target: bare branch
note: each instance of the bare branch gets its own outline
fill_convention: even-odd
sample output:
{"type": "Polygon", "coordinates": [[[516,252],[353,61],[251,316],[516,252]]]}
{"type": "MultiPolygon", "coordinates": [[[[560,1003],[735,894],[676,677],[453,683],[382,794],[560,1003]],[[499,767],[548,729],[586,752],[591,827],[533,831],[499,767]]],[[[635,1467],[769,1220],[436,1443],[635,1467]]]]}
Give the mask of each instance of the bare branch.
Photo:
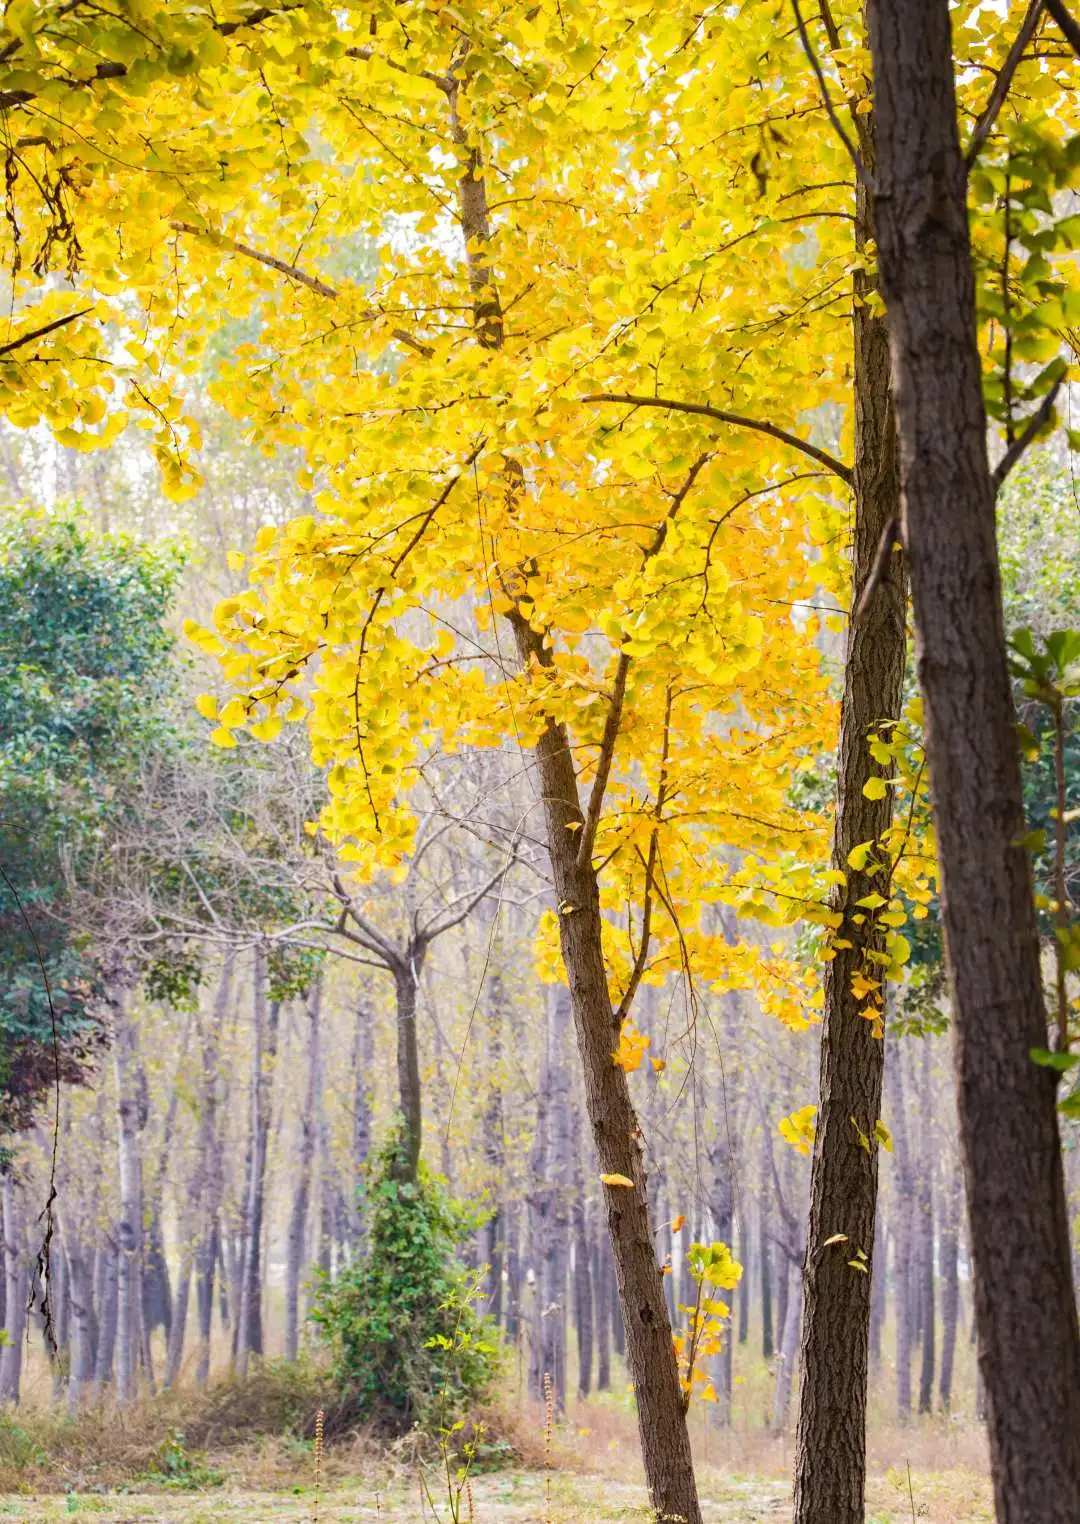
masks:
{"type": "Polygon", "coordinates": [[[463,903],[462,908],[442,920],[436,917],[423,929],[417,931],[417,938],[425,946],[447,931],[462,923],[505,877],[518,860],[515,851],[507,861],[476,891],[452,901],[447,909],[452,912],[454,905],[463,903]]]}
{"type": "Polygon", "coordinates": [[[851,469],[832,455],[807,441],[767,421],[753,419],[707,405],[656,396],[604,392],[586,395],[578,400],[589,403],[613,403],[639,407],[652,407],[710,418],[733,427],[746,429],[765,434],[801,452],[825,467],[848,486],[852,485],[853,475],[851,469]]]}
{"type": "Polygon", "coordinates": [[[1025,17],[999,72],[985,108],[978,118],[965,157],[965,167],[970,171],[988,137],[1007,98],[1015,72],[1037,28],[1045,7],[1045,0],[1031,0],[1025,17]]]}
{"type": "Polygon", "coordinates": [[[1022,433],[1009,447],[991,475],[995,493],[999,491],[1009,473],[1018,462],[1036,437],[1051,419],[1057,397],[1065,377],[1059,377],[1038,408],[1029,418],[1022,433]]]}

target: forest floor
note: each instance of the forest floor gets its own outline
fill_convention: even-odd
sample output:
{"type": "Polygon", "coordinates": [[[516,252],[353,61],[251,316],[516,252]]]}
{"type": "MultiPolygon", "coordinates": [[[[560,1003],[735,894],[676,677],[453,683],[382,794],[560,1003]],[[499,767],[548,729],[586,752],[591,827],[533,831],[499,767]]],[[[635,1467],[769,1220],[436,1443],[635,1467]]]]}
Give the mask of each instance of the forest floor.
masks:
{"type": "MultiPolygon", "coordinates": [[[[42,1522],[81,1517],[105,1524],[251,1524],[369,1524],[430,1524],[454,1519],[445,1494],[422,1504],[418,1486],[392,1484],[383,1492],[359,1479],[343,1484],[337,1482],[320,1493],[317,1504],[311,1484],[297,1484],[289,1491],[253,1491],[226,1485],[198,1492],[135,1492],[106,1495],[75,1494],[0,1497],[0,1518],[42,1522]]],[[[640,1485],[594,1476],[509,1470],[474,1479],[471,1510],[463,1497],[459,1519],[466,1524],[607,1524],[616,1521],[646,1521],[648,1514],[640,1485]]],[[[907,1468],[874,1477],[869,1488],[867,1524],[976,1524],[993,1518],[987,1479],[971,1472],[912,1473],[909,1491],[907,1468]]],[[[701,1478],[704,1515],[709,1524],[776,1524],[790,1517],[790,1489],[784,1480],[708,1472],[701,1478]]]]}
{"type": "MultiPolygon", "coordinates": [[[[546,1436],[541,1407],[509,1392],[477,1422],[488,1459],[503,1457],[502,1467],[474,1475],[456,1515],[449,1505],[445,1465],[438,1453],[407,1437],[389,1446],[356,1429],[325,1447],[317,1498],[311,1424],[296,1417],[323,1405],[312,1370],[271,1365],[242,1384],[221,1380],[203,1395],[181,1390],[120,1410],[97,1404],[68,1419],[41,1395],[20,1409],[0,1409],[0,1524],[9,1519],[44,1524],[74,1517],[109,1524],[411,1524],[612,1524],[648,1520],[630,1391],[571,1403],[567,1419],[546,1436]]],[[[993,1517],[984,1432],[970,1418],[933,1416],[895,1424],[886,1393],[878,1392],[870,1405],[867,1524],[989,1524],[993,1517]]],[[[700,1408],[691,1427],[706,1524],[783,1524],[791,1518],[792,1436],[767,1432],[761,1421],[766,1391],[746,1384],[728,1429],[717,1428],[714,1415],[700,1408]]],[[[958,1411],[971,1412],[967,1393],[958,1411]]]]}

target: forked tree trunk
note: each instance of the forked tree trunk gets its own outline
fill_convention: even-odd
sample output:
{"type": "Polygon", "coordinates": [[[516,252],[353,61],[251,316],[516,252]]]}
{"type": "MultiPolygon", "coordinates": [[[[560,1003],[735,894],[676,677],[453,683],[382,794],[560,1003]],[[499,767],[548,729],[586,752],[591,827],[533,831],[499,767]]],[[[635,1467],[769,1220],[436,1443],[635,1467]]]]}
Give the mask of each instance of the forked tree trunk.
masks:
{"type": "Polygon", "coordinates": [[[988,463],[965,170],[959,142],[948,0],[869,0],[878,143],[874,210],[881,284],[889,314],[904,493],[904,537],[911,579],[952,1007],[960,1134],[975,1271],[975,1301],[997,1514],[1002,1523],[1072,1524],[1080,1515],[1080,1349],[1053,1073],[1032,1063],[1029,1052],[1048,1043],[1029,855],[1021,844],[1025,824],[995,538],[995,494],[988,463]]]}
{"type": "MultiPolygon", "coordinates": [[[[864,609],[860,604],[883,540],[899,513],[899,484],[886,326],[867,304],[872,281],[858,270],[853,314],[855,443],[851,613],[849,618],[837,764],[838,788],[831,864],[848,878],[834,900],[844,919],[833,959],[825,964],[819,1095],[805,1269],[801,1380],[795,1471],[795,1524],[862,1524],[864,1513],[868,1353],[878,1176],[876,1124],[880,1116],[884,1049],[882,1029],[862,1014],[868,1002],[853,991],[852,979],[860,973],[877,979],[880,971],[866,954],[882,951],[885,928],[855,907],[862,898],[884,888],[880,876],[851,868],[847,856],[858,844],[879,839],[892,821],[892,788],[875,800],[862,793],[868,778],[882,771],[867,749],[869,732],[900,717],[905,659],[905,584],[899,558],[891,555],[877,591],[864,609]],[[864,1255],[865,1274],[850,1264],[864,1255]]],[[[872,238],[868,198],[861,184],[856,191],[855,243],[862,249],[872,238]]],[[[866,118],[860,137],[865,157],[873,156],[872,126],[866,118]]]]}

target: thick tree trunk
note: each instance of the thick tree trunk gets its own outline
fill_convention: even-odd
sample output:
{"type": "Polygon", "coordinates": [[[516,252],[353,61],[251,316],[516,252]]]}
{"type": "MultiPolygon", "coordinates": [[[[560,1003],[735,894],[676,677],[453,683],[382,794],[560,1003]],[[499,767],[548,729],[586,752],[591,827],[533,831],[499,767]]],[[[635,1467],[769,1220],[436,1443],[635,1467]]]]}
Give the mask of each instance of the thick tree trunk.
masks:
{"type": "Polygon", "coordinates": [[[285,1357],[289,1360],[297,1360],[299,1348],[300,1281],[306,1263],[308,1218],[316,1140],[316,1104],[320,1077],[321,1009],[322,992],[321,981],[316,981],[310,993],[307,1006],[308,1026],[306,1086],[300,1122],[300,1137],[297,1163],[298,1169],[287,1236],[285,1302],[285,1357]]]}
{"type": "Polygon", "coordinates": [[[2,1198],[3,1209],[2,1268],[5,1286],[5,1340],[0,1350],[0,1404],[19,1401],[25,1330],[26,1295],[22,1217],[18,1189],[10,1172],[3,1175],[2,1198]]]}
{"type": "MultiPolygon", "coordinates": [[[[882,1028],[862,1015],[868,1001],[852,991],[856,974],[879,975],[866,953],[882,950],[886,931],[874,917],[854,910],[860,899],[882,888],[878,878],[851,868],[847,856],[857,844],[882,838],[892,819],[892,789],[876,800],[863,795],[864,783],[880,771],[867,749],[869,732],[900,717],[905,660],[905,586],[898,558],[891,556],[877,592],[864,610],[860,603],[884,536],[899,514],[899,484],[886,326],[867,304],[871,283],[862,271],[856,273],[853,319],[855,439],[851,601],[839,737],[838,790],[831,865],[848,876],[834,903],[846,914],[832,961],[825,963],[819,1094],[805,1268],[801,1386],[795,1462],[795,1524],[861,1524],[864,1514],[868,1348],[878,1173],[875,1125],[880,1116],[884,1047],[882,1028]],[[862,1254],[867,1273],[849,1263],[862,1254]]],[[[871,238],[869,198],[860,184],[856,194],[856,245],[864,248],[871,238]]],[[[860,141],[868,159],[873,147],[871,123],[865,119],[860,141]]]]}
{"type": "Polygon", "coordinates": [[[1048,1046],[1029,858],[1021,842],[1025,825],[995,539],[994,487],[989,470],[964,164],[959,143],[948,0],[869,0],[879,154],[874,199],[880,278],[889,316],[904,493],[903,535],[910,569],[952,1006],[960,1137],[972,1239],[980,1361],[986,1385],[991,1461],[999,1520],[1055,1524],[1080,1517],[1080,1332],[1073,1293],[1054,1073],[1031,1063],[1030,1051],[1048,1046]]]}

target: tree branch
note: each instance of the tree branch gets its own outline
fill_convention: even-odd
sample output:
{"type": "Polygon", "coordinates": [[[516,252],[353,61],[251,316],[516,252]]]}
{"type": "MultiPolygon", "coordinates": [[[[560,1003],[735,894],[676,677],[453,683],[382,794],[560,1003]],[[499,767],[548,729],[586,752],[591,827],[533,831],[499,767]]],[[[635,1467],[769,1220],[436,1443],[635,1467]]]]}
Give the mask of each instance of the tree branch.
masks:
{"type": "Polygon", "coordinates": [[[801,452],[825,467],[850,487],[853,479],[852,469],[827,452],[791,433],[766,421],[752,419],[704,404],[699,404],[655,396],[603,392],[585,395],[578,400],[588,403],[614,403],[640,407],[653,407],[710,418],[733,427],[742,428],[765,434],[801,452]]]}
{"type": "Polygon", "coordinates": [[[1006,100],[1017,68],[1037,28],[1045,7],[1045,0],[1030,0],[1028,10],[1015,39],[1002,65],[986,105],[977,121],[965,157],[965,168],[970,171],[987,139],[1006,100]]]}
{"type": "Polygon", "coordinates": [[[995,493],[999,491],[1009,473],[1018,462],[1038,434],[1050,420],[1058,394],[1065,378],[1059,376],[1038,408],[1029,418],[1022,433],[1009,447],[993,472],[991,478],[995,493]]]}
{"type": "Polygon", "coordinates": [[[1045,0],[1045,8],[1054,20],[1076,54],[1080,58],[1080,27],[1067,9],[1062,0],[1045,0]]]}
{"type": "Polygon", "coordinates": [[[630,656],[623,650],[619,656],[595,774],[576,856],[576,867],[581,870],[589,863],[602,809],[604,795],[610,773],[622,713],[630,656]]]}
{"type": "Polygon", "coordinates": [[[825,110],[832,125],[852,161],[858,178],[867,189],[872,191],[873,185],[859,151],[849,137],[834,108],[822,68],[814,50],[797,0],[791,1],[803,49],[816,77],[825,110]]]}
{"type": "MultiPolygon", "coordinates": [[[[260,264],[273,269],[320,295],[329,299],[338,299],[341,294],[338,289],[277,257],[263,252],[226,234],[180,221],[171,221],[170,226],[176,231],[206,238],[260,264]]],[[[426,358],[432,356],[433,348],[417,340],[405,330],[396,328],[391,330],[392,337],[426,358]]],[[[368,320],[377,321],[380,314],[370,308],[361,315],[368,320]]]]}
{"type": "Polygon", "coordinates": [[[90,313],[94,309],[88,308],[58,318],[45,325],[30,331],[5,344],[0,347],[0,357],[5,355],[78,319],[90,313]]]}
{"type": "MultiPolygon", "coordinates": [[[[465,920],[488,894],[498,885],[518,860],[515,850],[507,861],[488,879],[480,889],[468,896],[462,908],[442,921],[437,916],[422,930],[417,931],[417,940],[426,945],[465,920]]],[[[450,910],[455,902],[451,902],[450,910]]]]}

